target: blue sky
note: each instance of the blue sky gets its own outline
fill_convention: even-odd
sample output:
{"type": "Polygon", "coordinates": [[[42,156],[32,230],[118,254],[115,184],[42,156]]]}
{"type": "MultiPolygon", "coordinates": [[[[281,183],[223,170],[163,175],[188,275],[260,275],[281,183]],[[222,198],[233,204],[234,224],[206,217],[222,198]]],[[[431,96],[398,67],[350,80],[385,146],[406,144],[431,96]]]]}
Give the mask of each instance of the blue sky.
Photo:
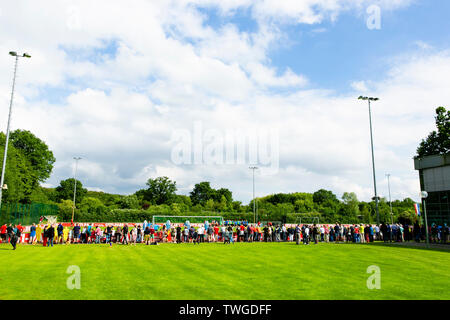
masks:
{"type": "MultiPolygon", "coordinates": [[[[3,51],[29,51],[34,57],[20,64],[12,127],[31,131],[47,142],[57,159],[51,178],[43,185],[56,187],[60,181],[73,175],[73,156],[82,156],[78,176],[88,189],[128,195],[145,186],[146,179],[164,175],[176,181],[180,193],[187,195],[195,183],[209,180],[215,188],[226,187],[233,191],[235,199],[247,202],[252,197],[250,161],[225,163],[204,160],[200,165],[178,163],[174,158],[174,150],[180,146],[195,154],[195,126],[200,123],[204,130],[202,138],[204,154],[220,143],[230,130],[243,131],[236,136],[247,138],[249,147],[252,131],[278,153],[269,158],[272,174],[257,172],[257,196],[278,192],[313,192],[321,188],[332,190],[339,196],[345,191],[354,191],[362,201],[370,199],[373,194],[367,108],[355,99],[362,94],[380,96],[373,115],[378,187],[383,195],[387,188],[386,172],[390,172],[393,198],[417,197],[419,189],[418,177],[411,160],[418,144],[434,127],[434,109],[440,105],[446,105],[450,98],[450,35],[449,2],[442,0],[429,1],[417,0],[308,0],[302,1],[248,0],[218,1],[210,0],[156,1],[138,0],[127,6],[121,0],[77,1],[53,1],[44,10],[35,2],[6,3],[0,7],[0,46],[3,51]],[[381,9],[381,29],[368,30],[366,9],[374,5],[381,9]]],[[[7,106],[10,92],[11,60],[0,58],[0,104],[7,106]]],[[[7,108],[0,108],[0,117],[6,120],[7,108]]],[[[261,167],[265,165],[261,156],[256,161],[261,167]]]]}

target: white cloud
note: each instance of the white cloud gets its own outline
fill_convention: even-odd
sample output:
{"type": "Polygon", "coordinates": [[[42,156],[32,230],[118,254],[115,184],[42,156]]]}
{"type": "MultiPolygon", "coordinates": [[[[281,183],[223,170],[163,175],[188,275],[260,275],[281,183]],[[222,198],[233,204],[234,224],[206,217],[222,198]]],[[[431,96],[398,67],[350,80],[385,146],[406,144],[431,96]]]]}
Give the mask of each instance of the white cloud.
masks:
{"type": "Polygon", "coordinates": [[[351,87],[356,91],[363,93],[367,92],[368,90],[367,86],[365,81],[356,81],[351,83],[351,87]]]}

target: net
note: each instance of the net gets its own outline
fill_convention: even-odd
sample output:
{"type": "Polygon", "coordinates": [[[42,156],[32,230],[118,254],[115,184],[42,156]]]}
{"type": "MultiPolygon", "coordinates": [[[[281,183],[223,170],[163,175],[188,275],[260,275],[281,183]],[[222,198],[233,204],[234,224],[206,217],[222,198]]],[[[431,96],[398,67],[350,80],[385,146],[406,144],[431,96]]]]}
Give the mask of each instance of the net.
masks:
{"type": "Polygon", "coordinates": [[[210,223],[219,223],[221,226],[223,223],[223,217],[221,216],[153,216],[152,221],[153,224],[160,224],[165,223],[169,220],[172,223],[186,223],[184,222],[188,221],[191,223],[205,223],[203,222],[207,221],[210,223]]]}
{"type": "Polygon", "coordinates": [[[296,224],[319,224],[319,217],[300,217],[296,219],[296,224]]]}
{"type": "Polygon", "coordinates": [[[30,225],[33,223],[39,223],[40,219],[46,216],[57,216],[59,208],[55,205],[51,205],[36,203],[29,204],[11,203],[2,203],[0,210],[0,224],[15,224],[30,225]]]}

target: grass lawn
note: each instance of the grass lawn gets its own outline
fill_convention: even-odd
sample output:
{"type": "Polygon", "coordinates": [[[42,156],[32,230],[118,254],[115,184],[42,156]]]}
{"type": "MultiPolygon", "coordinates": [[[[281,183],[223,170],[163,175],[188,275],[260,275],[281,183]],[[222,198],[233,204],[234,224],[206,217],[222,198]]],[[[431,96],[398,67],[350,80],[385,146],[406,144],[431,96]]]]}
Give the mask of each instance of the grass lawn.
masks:
{"type": "Polygon", "coordinates": [[[15,252],[10,245],[0,244],[0,299],[169,299],[207,299],[271,299],[275,300],[310,299],[450,299],[450,252],[391,246],[352,244],[312,244],[307,246],[290,243],[238,243],[230,245],[204,243],[198,246],[190,244],[165,244],[153,246],[93,245],[61,245],[50,248],[40,246],[19,245],[15,252]],[[69,275],[65,272],[70,265],[78,265],[81,271],[81,290],[68,290],[66,284],[69,275]],[[367,267],[377,265],[381,271],[381,289],[368,290],[366,283],[368,278],[367,267]]]}

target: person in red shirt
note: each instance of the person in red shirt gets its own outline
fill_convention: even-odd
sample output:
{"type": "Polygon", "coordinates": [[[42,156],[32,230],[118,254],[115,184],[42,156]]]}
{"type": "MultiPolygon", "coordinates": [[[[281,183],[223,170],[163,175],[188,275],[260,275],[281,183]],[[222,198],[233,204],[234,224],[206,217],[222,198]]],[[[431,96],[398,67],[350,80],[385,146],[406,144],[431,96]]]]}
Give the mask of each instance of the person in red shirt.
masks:
{"type": "Polygon", "coordinates": [[[218,241],[219,235],[219,226],[216,224],[214,227],[214,236],[213,241],[216,242],[218,241]]]}
{"type": "Polygon", "coordinates": [[[153,226],[153,224],[150,228],[150,243],[153,243],[154,241],[155,234],[155,230],[153,226]]]}
{"type": "Polygon", "coordinates": [[[7,226],[5,223],[0,229],[0,234],[1,238],[0,241],[3,242],[5,241],[6,243],[6,238],[7,226]]]}
{"type": "Polygon", "coordinates": [[[18,232],[18,236],[17,243],[19,244],[21,241],[21,236],[23,232],[24,228],[23,225],[22,227],[20,223],[19,223],[16,228],[17,228],[18,232]]]}

